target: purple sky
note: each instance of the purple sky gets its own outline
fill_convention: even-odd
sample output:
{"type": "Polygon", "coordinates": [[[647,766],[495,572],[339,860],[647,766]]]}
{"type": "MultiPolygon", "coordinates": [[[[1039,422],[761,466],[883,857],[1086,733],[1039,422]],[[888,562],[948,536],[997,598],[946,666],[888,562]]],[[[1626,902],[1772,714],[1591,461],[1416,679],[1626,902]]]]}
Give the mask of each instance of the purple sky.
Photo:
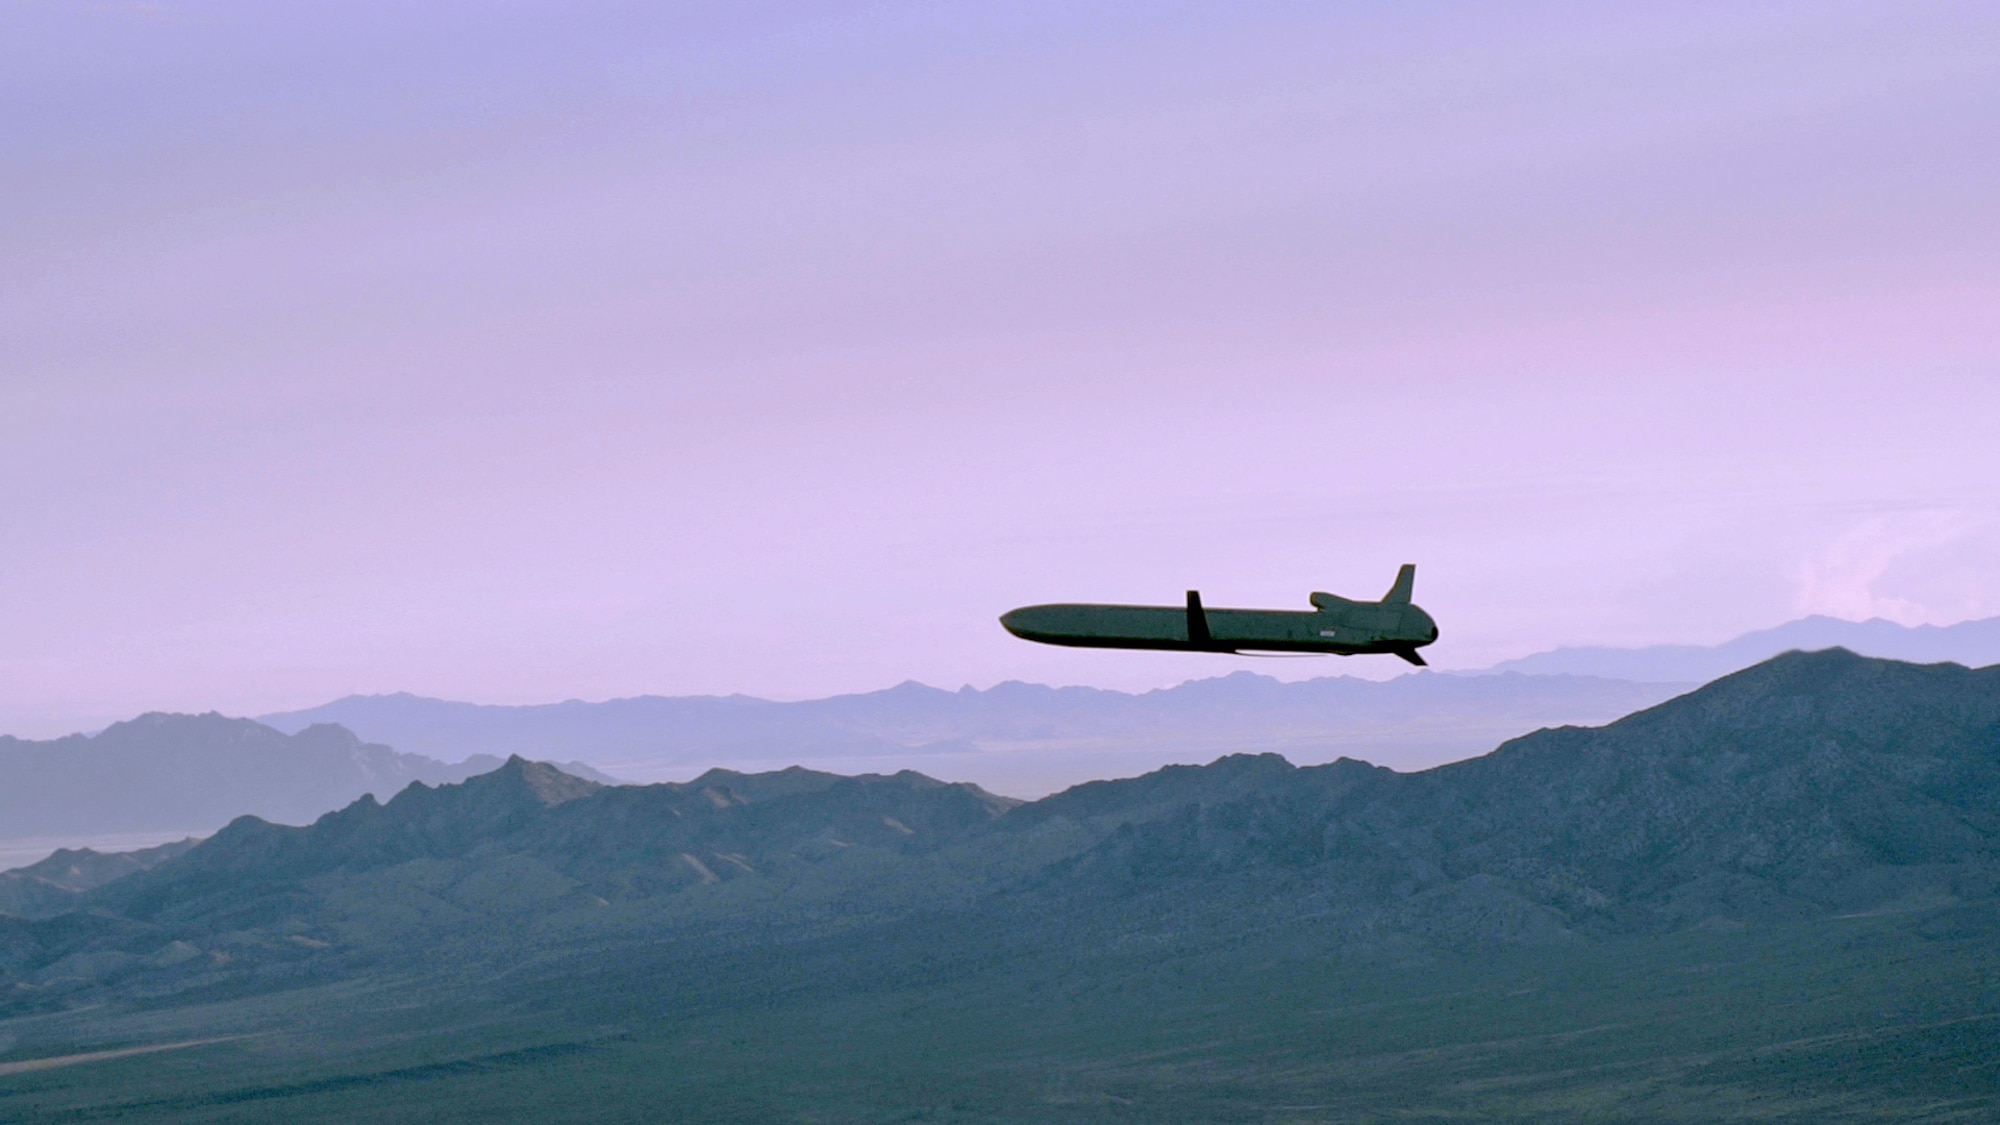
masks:
{"type": "Polygon", "coordinates": [[[2000,8],[1988,3],[1444,4],[68,3],[22,0],[0,11],[0,731],[47,736],[156,708],[251,713],[394,689],[491,702],[737,691],[789,699],[919,680],[946,686],[1018,678],[1136,688],[1245,667],[1275,675],[1394,674],[1394,663],[1071,652],[1014,641],[994,617],[1030,601],[1113,600],[1303,607],[1311,589],[1376,597],[1405,560],[1443,631],[1434,663],[1467,668],[1565,643],[1711,642],[1811,612],[1941,624],[2000,612],[2000,8]]]}

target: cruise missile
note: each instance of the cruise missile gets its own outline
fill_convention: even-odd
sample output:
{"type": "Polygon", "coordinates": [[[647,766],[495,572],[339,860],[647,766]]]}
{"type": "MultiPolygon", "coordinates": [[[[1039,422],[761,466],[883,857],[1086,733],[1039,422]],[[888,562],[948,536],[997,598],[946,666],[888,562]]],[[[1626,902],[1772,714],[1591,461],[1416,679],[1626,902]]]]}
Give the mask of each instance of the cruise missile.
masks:
{"type": "Polygon", "coordinates": [[[1416,567],[1405,563],[1388,593],[1378,601],[1356,601],[1319,591],[1310,595],[1313,612],[1204,608],[1198,591],[1188,590],[1185,607],[1072,604],[1037,605],[1015,609],[999,618],[1008,632],[1027,640],[1064,646],[1229,653],[1256,652],[1354,654],[1393,654],[1419,667],[1426,663],[1416,650],[1437,640],[1438,628],[1430,616],[1411,601],[1416,567]]]}

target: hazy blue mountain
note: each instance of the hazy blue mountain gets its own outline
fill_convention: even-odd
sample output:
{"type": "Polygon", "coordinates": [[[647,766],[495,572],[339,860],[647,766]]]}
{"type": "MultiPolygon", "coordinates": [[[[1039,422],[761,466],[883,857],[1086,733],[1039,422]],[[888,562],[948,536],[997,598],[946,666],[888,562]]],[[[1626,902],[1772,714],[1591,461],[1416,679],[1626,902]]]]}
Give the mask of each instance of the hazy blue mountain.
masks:
{"type": "Polygon", "coordinates": [[[266,716],[262,720],[285,731],[330,721],[408,751],[448,759],[476,751],[552,760],[580,759],[623,777],[657,781],[718,764],[749,771],[806,763],[846,772],[891,772],[908,767],[1027,797],[1095,778],[1135,775],[1169,762],[1205,761],[1229,752],[1276,751],[1308,763],[1350,755],[1407,770],[1484,753],[1505,739],[1542,726],[1603,722],[1670,697],[1693,685],[1628,683],[1583,677],[1409,675],[1381,683],[1338,676],[1288,684],[1246,671],[1168,689],[1139,693],[1009,682],[984,690],[946,691],[911,682],[882,691],[788,704],[745,697],[652,697],[528,706],[477,705],[399,695],[346,698],[308,711],[266,716]]]}
{"type": "Polygon", "coordinates": [[[597,1120],[630,1117],[714,1120],[1212,1121],[1217,1120],[1764,1121],[1981,1120],[2000,1108],[1990,1037],[2000,1014],[1990,951],[2000,935],[2000,670],[1896,663],[1835,651],[1787,654],[1601,728],[1543,729],[1473,760],[1407,775],[1349,760],[1300,769],[1276,754],[1243,754],[1020,802],[911,773],[848,777],[800,768],[755,775],[717,769],[685,783],[608,788],[520,758],[457,785],[412,785],[384,804],[368,796],[303,828],[243,817],[179,857],[98,885],[68,914],[0,920],[0,1015],[14,1038],[0,1043],[0,1116],[138,1120],[597,1120]],[[140,1044],[194,1052],[136,1057],[106,1069],[26,1069],[140,1044]]]}
{"type": "Polygon", "coordinates": [[[154,713],[114,725],[99,733],[35,742],[0,735],[0,836],[19,837],[155,830],[208,832],[247,812],[279,821],[303,824],[368,792],[390,797],[414,781],[455,782],[499,766],[502,760],[486,755],[450,764],[363,740],[336,724],[315,724],[290,734],[248,719],[154,713]]]}
{"type": "Polygon", "coordinates": [[[1495,664],[1490,672],[1536,675],[1579,675],[1638,681],[1701,683],[1726,675],[1788,651],[1841,647],[1863,655],[1917,663],[1953,662],[1974,668],[2000,664],[2000,617],[1943,626],[1905,626],[1881,619],[1853,622],[1822,616],[1812,616],[1713,646],[1661,645],[1637,648],[1565,647],[1495,664]]]}

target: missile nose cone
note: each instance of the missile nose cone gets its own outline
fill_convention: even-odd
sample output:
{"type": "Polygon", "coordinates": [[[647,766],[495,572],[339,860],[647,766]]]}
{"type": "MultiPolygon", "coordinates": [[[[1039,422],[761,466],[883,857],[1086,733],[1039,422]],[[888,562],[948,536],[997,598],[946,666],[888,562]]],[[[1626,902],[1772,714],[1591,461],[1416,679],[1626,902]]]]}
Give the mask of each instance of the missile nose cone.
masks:
{"type": "Polygon", "coordinates": [[[1433,643],[1439,635],[1435,620],[1427,613],[1414,606],[1407,612],[1405,619],[1405,627],[1415,626],[1419,644],[1433,643]],[[1414,615],[1415,621],[1410,620],[1410,615],[1414,615]]]}

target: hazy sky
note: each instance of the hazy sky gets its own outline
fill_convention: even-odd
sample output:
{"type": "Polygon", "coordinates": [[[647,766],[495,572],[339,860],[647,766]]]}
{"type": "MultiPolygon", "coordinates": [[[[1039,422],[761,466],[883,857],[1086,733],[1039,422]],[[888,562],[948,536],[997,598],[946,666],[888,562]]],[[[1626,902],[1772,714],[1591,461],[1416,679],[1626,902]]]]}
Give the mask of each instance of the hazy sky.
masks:
{"type": "Polygon", "coordinates": [[[0,18],[0,731],[45,736],[157,708],[251,713],[394,689],[494,702],[735,691],[789,699],[919,680],[950,687],[1014,678],[1140,688],[1243,667],[1288,676],[1396,671],[1368,658],[1278,661],[1056,650],[1013,640],[994,618],[1024,602],[1100,599],[1305,608],[1309,590],[1376,597],[1402,561],[1419,563],[1418,598],[1442,624],[1434,663],[1467,668],[1565,643],[1712,642],[1811,612],[1940,623],[2000,613],[2000,7],[1989,3],[1336,4],[1010,3],[13,3],[0,18]]]}

